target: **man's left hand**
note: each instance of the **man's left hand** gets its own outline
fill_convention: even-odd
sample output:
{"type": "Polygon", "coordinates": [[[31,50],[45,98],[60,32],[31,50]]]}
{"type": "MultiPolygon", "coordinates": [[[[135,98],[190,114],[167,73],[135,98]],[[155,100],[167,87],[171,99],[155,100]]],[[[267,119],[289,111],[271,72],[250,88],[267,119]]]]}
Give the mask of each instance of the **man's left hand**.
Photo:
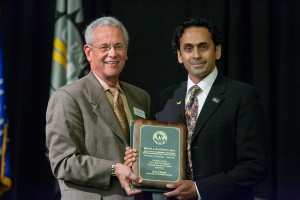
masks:
{"type": "Polygon", "coordinates": [[[180,181],[175,183],[171,183],[167,184],[167,188],[172,189],[173,189],[172,191],[164,193],[165,196],[168,197],[175,197],[178,199],[190,200],[199,198],[198,197],[197,190],[195,184],[195,182],[190,180],[182,180],[180,181]]]}

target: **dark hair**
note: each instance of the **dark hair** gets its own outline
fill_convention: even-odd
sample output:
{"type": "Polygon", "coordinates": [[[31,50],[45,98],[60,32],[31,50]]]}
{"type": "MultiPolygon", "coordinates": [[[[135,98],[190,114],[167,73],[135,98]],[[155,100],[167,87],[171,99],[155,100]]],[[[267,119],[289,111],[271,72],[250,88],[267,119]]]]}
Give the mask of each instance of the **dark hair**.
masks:
{"type": "Polygon", "coordinates": [[[172,42],[172,46],[175,53],[180,49],[180,39],[182,36],[186,28],[193,27],[204,27],[208,29],[212,36],[212,39],[215,46],[216,46],[222,43],[223,41],[222,35],[219,31],[216,25],[212,23],[212,21],[208,19],[204,18],[190,18],[190,19],[184,22],[178,27],[176,29],[173,36],[172,42]]]}

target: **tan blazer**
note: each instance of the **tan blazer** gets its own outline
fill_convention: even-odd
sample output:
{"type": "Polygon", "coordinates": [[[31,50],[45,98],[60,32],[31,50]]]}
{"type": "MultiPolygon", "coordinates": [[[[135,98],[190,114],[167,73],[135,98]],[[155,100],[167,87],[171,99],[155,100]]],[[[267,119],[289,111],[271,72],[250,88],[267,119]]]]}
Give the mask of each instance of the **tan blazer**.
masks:
{"type": "MultiPolygon", "coordinates": [[[[101,85],[91,71],[88,75],[75,82],[58,89],[51,97],[48,104],[46,116],[46,143],[49,150],[49,157],[52,171],[54,175],[59,181],[62,199],[67,200],[83,199],[88,200],[99,199],[108,200],[112,199],[114,200],[123,199],[127,196],[125,192],[121,187],[117,178],[110,178],[112,161],[123,162],[125,148],[128,144],[115,115],[113,110],[101,85]]],[[[130,110],[134,119],[140,119],[142,118],[134,114],[133,107],[145,113],[147,119],[150,113],[150,97],[148,93],[141,89],[124,82],[119,82],[126,96],[130,110]]],[[[134,199],[131,197],[126,197],[129,199],[134,199]]]]}

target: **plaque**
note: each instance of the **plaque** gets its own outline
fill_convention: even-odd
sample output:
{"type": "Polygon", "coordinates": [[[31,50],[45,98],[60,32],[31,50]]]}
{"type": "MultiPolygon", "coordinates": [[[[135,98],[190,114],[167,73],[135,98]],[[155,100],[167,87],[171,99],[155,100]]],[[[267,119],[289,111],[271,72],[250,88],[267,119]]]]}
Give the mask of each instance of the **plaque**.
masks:
{"type": "Polygon", "coordinates": [[[179,181],[185,178],[186,156],[186,126],[181,123],[162,122],[150,120],[136,120],[131,122],[130,132],[131,136],[130,139],[131,147],[137,149],[137,155],[132,167],[134,173],[142,178],[144,180],[140,185],[132,184],[132,188],[147,191],[154,191],[161,192],[168,191],[166,184],[179,181]]]}

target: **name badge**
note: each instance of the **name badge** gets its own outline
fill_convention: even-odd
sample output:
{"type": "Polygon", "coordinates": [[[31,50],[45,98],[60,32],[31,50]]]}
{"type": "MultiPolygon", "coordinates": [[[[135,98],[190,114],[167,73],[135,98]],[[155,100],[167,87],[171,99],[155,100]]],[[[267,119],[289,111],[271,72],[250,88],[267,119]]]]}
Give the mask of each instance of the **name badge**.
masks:
{"type": "Polygon", "coordinates": [[[133,110],[135,115],[140,117],[144,119],[146,119],[145,112],[143,110],[133,107],[133,110]]]}

